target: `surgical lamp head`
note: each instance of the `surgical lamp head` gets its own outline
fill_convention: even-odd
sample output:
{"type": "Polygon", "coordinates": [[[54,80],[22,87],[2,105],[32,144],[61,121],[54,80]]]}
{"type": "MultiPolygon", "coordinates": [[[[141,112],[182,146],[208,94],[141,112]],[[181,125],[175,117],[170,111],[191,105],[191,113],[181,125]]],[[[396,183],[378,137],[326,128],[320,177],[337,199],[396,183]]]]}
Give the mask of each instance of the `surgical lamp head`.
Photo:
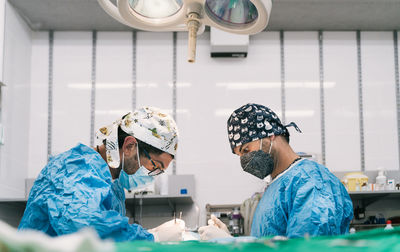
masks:
{"type": "Polygon", "coordinates": [[[188,31],[189,35],[188,44],[188,62],[194,62],[196,53],[196,40],[198,35],[203,33],[206,25],[218,28],[224,31],[239,34],[255,34],[265,29],[269,20],[272,4],[272,0],[115,0],[115,5],[113,0],[98,0],[99,3],[106,12],[115,19],[120,22],[135,29],[151,31],[188,31]]]}

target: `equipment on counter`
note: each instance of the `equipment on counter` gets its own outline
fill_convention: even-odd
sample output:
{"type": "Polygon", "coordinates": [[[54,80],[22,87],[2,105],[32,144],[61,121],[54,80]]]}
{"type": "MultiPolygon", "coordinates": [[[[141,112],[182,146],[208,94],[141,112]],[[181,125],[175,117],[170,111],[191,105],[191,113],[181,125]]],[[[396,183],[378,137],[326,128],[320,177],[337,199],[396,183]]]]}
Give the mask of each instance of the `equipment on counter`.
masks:
{"type": "Polygon", "coordinates": [[[206,219],[207,217],[207,221],[211,220],[211,216],[213,215],[219,219],[226,225],[229,231],[232,236],[240,236],[244,235],[244,227],[243,218],[240,213],[240,205],[213,205],[207,204],[206,206],[207,214],[206,219]]]}
{"type": "Polygon", "coordinates": [[[342,180],[341,181],[344,185],[348,191],[361,191],[362,186],[367,184],[368,182],[368,176],[367,176],[361,172],[349,172],[351,173],[346,173],[342,180]]]}
{"type": "Polygon", "coordinates": [[[378,191],[382,191],[386,189],[387,177],[385,176],[385,172],[381,166],[378,170],[379,170],[378,175],[376,178],[376,185],[375,190],[378,191]]]}
{"type": "Polygon", "coordinates": [[[386,230],[393,230],[394,229],[392,225],[392,223],[389,219],[386,223],[387,224],[385,228],[383,229],[386,230]]]}
{"type": "Polygon", "coordinates": [[[262,196],[262,193],[256,193],[250,198],[245,200],[240,207],[240,213],[243,218],[244,228],[244,232],[242,233],[246,236],[249,236],[250,234],[253,217],[258,204],[262,196]]]}
{"type": "Polygon", "coordinates": [[[230,233],[234,236],[238,236],[244,233],[243,230],[243,219],[240,213],[239,208],[240,207],[235,207],[232,213],[230,218],[229,225],[230,233]]]}
{"type": "Polygon", "coordinates": [[[174,196],[177,195],[195,195],[195,180],[194,175],[169,175],[168,178],[168,195],[174,196]]]}

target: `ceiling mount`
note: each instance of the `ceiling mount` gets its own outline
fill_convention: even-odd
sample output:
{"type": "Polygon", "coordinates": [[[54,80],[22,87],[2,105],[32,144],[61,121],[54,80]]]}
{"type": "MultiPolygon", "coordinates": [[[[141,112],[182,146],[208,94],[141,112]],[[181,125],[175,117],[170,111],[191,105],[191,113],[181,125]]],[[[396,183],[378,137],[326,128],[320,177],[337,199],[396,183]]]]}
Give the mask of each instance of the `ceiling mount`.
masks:
{"type": "Polygon", "coordinates": [[[151,31],[189,31],[189,49],[188,62],[195,62],[196,40],[196,36],[204,32],[206,26],[215,27],[224,31],[239,34],[255,34],[264,30],[268,23],[272,5],[272,0],[116,0],[114,5],[113,0],[98,0],[99,3],[106,12],[115,19],[126,25],[137,29],[151,31]]]}

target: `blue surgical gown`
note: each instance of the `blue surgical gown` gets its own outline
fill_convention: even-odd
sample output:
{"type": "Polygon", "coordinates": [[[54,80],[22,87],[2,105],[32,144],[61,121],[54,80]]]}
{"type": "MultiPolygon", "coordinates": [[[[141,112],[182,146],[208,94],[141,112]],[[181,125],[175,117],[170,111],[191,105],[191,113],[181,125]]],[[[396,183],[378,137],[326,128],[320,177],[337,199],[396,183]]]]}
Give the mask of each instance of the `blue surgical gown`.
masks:
{"type": "Polygon", "coordinates": [[[55,236],[72,233],[89,226],[95,229],[101,238],[110,238],[116,241],[145,240],[154,240],[154,236],[137,224],[129,224],[126,216],[125,201],[125,195],[123,189],[116,179],[113,183],[108,165],[98,153],[91,148],[80,143],[77,146],[52,158],[41,172],[32,187],[23,217],[18,229],[33,229],[42,231],[51,236],[55,236]]]}
{"type": "Polygon", "coordinates": [[[276,178],[267,188],[257,207],[253,220],[251,231],[251,235],[257,237],[280,235],[286,236],[290,238],[297,237],[303,237],[306,233],[311,236],[344,234],[348,232],[349,224],[353,217],[353,207],[352,202],[345,188],[341,183],[326,167],[308,159],[303,159],[297,162],[279,177],[276,178]]]}

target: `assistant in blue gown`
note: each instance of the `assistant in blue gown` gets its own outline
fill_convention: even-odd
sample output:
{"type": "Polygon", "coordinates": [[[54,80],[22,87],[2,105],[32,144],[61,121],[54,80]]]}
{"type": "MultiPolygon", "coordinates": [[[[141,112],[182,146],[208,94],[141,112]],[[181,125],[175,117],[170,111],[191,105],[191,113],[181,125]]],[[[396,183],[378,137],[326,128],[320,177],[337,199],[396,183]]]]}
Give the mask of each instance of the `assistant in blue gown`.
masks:
{"type": "Polygon", "coordinates": [[[259,203],[254,216],[251,231],[251,235],[257,237],[281,235],[289,237],[303,237],[306,233],[311,236],[328,235],[338,235],[348,233],[349,224],[353,217],[353,207],[352,202],[346,190],[337,177],[330,173],[327,168],[313,161],[305,159],[301,159],[295,163],[273,181],[267,188],[262,198],[259,203]]]}
{"type": "Polygon", "coordinates": [[[124,191],[117,178],[113,183],[108,166],[100,154],[89,147],[79,143],[77,146],[52,158],[39,175],[32,187],[23,217],[18,229],[33,229],[42,231],[51,236],[55,236],[72,233],[89,226],[95,229],[101,238],[110,238],[116,241],[147,240],[154,240],[153,236],[138,224],[129,224],[126,216],[124,191]]]}

